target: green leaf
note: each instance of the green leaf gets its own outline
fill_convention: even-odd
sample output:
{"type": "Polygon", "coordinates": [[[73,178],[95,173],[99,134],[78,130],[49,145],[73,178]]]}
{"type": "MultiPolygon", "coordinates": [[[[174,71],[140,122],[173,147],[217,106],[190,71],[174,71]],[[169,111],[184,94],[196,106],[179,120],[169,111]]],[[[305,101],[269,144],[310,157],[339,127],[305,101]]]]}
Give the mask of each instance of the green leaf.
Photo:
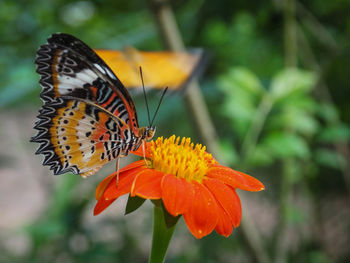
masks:
{"type": "Polygon", "coordinates": [[[292,93],[300,91],[305,93],[310,91],[314,87],[316,80],[316,76],[314,73],[294,68],[289,68],[283,70],[276,75],[273,79],[271,85],[270,91],[273,96],[277,99],[287,96],[292,93]]]}
{"type": "Polygon", "coordinates": [[[331,123],[338,120],[339,118],[339,114],[337,109],[334,105],[327,103],[320,103],[318,106],[318,112],[321,117],[326,121],[331,123]]]}
{"type": "Polygon", "coordinates": [[[350,139],[350,128],[348,125],[344,124],[339,124],[333,126],[324,128],[320,134],[318,138],[321,142],[332,143],[338,142],[339,143],[348,142],[350,139]]]}
{"type": "Polygon", "coordinates": [[[216,22],[212,22],[208,23],[208,30],[206,31],[206,35],[208,39],[208,42],[217,45],[217,44],[224,45],[228,40],[227,32],[227,28],[226,24],[220,21],[214,21],[216,22]]]}
{"type": "Polygon", "coordinates": [[[269,127],[275,130],[278,129],[286,129],[293,130],[302,134],[307,135],[312,135],[316,133],[319,129],[319,125],[315,118],[310,114],[304,111],[295,108],[291,108],[284,111],[272,117],[270,123],[269,127]]]}
{"type": "Polygon", "coordinates": [[[232,143],[231,140],[225,139],[223,139],[219,141],[220,145],[220,151],[222,154],[225,160],[225,163],[232,165],[236,164],[239,161],[239,157],[233,145],[233,141],[232,143]]]}
{"type": "Polygon", "coordinates": [[[276,101],[275,107],[278,108],[285,110],[294,109],[304,111],[311,114],[315,113],[318,109],[318,103],[314,100],[316,99],[312,98],[310,94],[294,92],[295,93],[290,93],[289,95],[279,99],[280,100],[276,101]]]}
{"type": "Polygon", "coordinates": [[[133,197],[132,197],[129,195],[125,211],[125,215],[129,214],[129,213],[133,212],[139,208],[143,203],[147,200],[137,196],[133,197]]]}
{"type": "Polygon", "coordinates": [[[222,109],[223,114],[227,116],[231,121],[232,126],[239,135],[242,138],[246,132],[252,120],[258,103],[264,93],[264,90],[259,80],[252,72],[245,68],[241,67],[231,69],[227,74],[221,76],[218,85],[219,87],[224,93],[222,109]]]}
{"type": "Polygon", "coordinates": [[[256,75],[251,71],[247,68],[243,67],[236,67],[229,70],[229,78],[231,82],[231,88],[236,88],[245,90],[247,92],[254,94],[260,94],[264,92],[265,91],[260,81],[256,75]]]}
{"type": "Polygon", "coordinates": [[[252,163],[252,165],[261,166],[267,166],[272,164],[274,160],[273,156],[268,149],[269,148],[262,144],[258,144],[255,149],[252,155],[252,156],[249,157],[249,163],[252,163]]]}
{"type": "Polygon", "coordinates": [[[270,134],[264,139],[263,143],[267,150],[271,153],[277,158],[281,159],[289,157],[297,157],[305,159],[310,157],[310,152],[308,147],[304,139],[296,134],[280,133],[275,132],[270,134]]]}
{"type": "Polygon", "coordinates": [[[179,215],[175,217],[168,212],[165,207],[163,203],[162,202],[162,206],[164,215],[165,222],[168,229],[169,229],[176,225],[176,224],[180,218],[181,216],[179,215]]]}
{"type": "Polygon", "coordinates": [[[233,128],[239,134],[240,138],[243,138],[252,121],[254,115],[256,110],[256,104],[250,100],[238,95],[234,97],[232,96],[227,96],[222,107],[222,111],[225,116],[230,120],[233,128]]]}
{"type": "Polygon", "coordinates": [[[316,150],[314,155],[316,162],[317,162],[322,165],[335,169],[339,170],[344,167],[346,166],[346,160],[342,155],[335,151],[327,149],[320,149],[316,150]]]}

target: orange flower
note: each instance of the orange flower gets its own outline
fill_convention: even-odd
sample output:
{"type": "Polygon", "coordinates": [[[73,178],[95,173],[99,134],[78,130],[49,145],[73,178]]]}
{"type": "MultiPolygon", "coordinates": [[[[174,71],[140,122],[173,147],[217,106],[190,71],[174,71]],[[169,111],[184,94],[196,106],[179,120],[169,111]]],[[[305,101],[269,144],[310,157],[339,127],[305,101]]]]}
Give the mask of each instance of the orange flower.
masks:
{"type": "MultiPolygon", "coordinates": [[[[99,214],[120,196],[128,193],[132,196],[138,196],[145,199],[161,199],[167,211],[174,216],[182,215],[191,233],[198,239],[209,234],[215,229],[217,233],[226,237],[230,235],[234,227],[238,227],[241,219],[241,207],[240,200],[235,190],[236,188],[248,191],[259,191],[264,189],[264,185],[256,179],[246,174],[221,165],[210,154],[205,151],[205,146],[192,144],[190,138],[175,138],[174,135],[168,139],[159,138],[155,141],[148,142],[146,146],[146,154],[147,163],[142,159],[120,169],[118,185],[116,183],[116,172],[104,179],[96,189],[96,197],[98,201],[94,210],[94,215],[99,214]]],[[[142,156],[142,148],[133,153],[142,156]]]]}

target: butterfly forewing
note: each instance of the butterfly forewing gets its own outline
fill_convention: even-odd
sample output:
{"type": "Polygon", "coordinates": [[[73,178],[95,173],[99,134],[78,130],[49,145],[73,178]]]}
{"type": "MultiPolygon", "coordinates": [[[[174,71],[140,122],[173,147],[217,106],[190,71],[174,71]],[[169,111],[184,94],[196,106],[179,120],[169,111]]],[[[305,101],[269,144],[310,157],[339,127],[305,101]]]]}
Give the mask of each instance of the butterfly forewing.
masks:
{"type": "Polygon", "coordinates": [[[131,98],[128,92],[120,81],[111,70],[95,52],[80,40],[68,34],[53,34],[48,40],[47,44],[42,45],[37,52],[38,55],[36,60],[37,68],[37,72],[41,75],[40,82],[43,88],[40,96],[45,103],[50,102],[61,96],[68,96],[88,100],[103,107],[115,115],[120,117],[130,126],[134,133],[137,133],[138,124],[136,110],[131,98]]]}
{"type": "Polygon", "coordinates": [[[37,52],[37,71],[40,75],[40,83],[43,88],[40,95],[44,104],[39,113],[35,128],[39,132],[31,141],[41,143],[36,153],[44,155],[44,165],[48,165],[55,175],[70,172],[84,176],[92,175],[107,162],[118,157],[127,155],[130,150],[136,150],[140,145],[143,138],[137,134],[139,130],[135,106],[127,90],[106,64],[98,56],[95,52],[80,40],[70,35],[64,34],[54,34],[48,40],[47,44],[42,45],[37,52]]]}

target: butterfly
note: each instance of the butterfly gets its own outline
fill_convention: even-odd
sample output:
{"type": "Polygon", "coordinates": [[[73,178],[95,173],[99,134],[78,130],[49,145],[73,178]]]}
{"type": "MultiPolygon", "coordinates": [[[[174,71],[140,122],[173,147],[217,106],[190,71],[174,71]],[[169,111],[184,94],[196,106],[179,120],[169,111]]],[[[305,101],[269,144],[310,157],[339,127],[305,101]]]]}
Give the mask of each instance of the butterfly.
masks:
{"type": "Polygon", "coordinates": [[[41,46],[37,52],[36,63],[42,89],[40,94],[43,104],[34,127],[39,132],[30,140],[41,144],[35,153],[44,155],[43,164],[49,166],[55,175],[71,172],[85,177],[93,174],[109,161],[125,156],[131,151],[137,150],[145,140],[149,140],[154,136],[156,128],[152,125],[154,118],[147,127],[139,127],[135,106],[129,93],[122,83],[103,60],[87,45],[72,35],[57,32],[47,39],[47,43],[41,46]]]}

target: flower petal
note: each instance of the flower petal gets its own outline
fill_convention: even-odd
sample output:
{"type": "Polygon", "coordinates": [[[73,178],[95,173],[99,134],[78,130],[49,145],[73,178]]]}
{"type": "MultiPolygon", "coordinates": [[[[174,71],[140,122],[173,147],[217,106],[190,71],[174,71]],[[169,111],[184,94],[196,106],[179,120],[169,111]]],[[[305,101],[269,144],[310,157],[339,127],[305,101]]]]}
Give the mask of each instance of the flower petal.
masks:
{"type": "Polygon", "coordinates": [[[112,173],[112,174],[103,179],[104,180],[100,182],[96,189],[95,196],[96,200],[99,200],[102,196],[105,190],[115,175],[115,173],[112,173]]]}
{"type": "Polygon", "coordinates": [[[162,172],[152,169],[149,168],[144,170],[137,174],[131,188],[131,196],[135,196],[136,195],[141,197],[145,199],[160,199],[162,196],[161,185],[161,181],[164,174],[162,172]]]}
{"type": "Polygon", "coordinates": [[[140,160],[133,162],[128,165],[124,167],[119,170],[119,173],[122,173],[128,170],[136,168],[141,166],[145,166],[146,167],[145,161],[143,160],[144,159],[140,160]]]}
{"type": "Polygon", "coordinates": [[[231,220],[227,213],[226,214],[225,210],[221,208],[222,209],[218,209],[218,222],[215,228],[215,231],[219,234],[224,236],[227,237],[232,233],[233,229],[233,225],[231,220]]]}
{"type": "Polygon", "coordinates": [[[111,204],[117,199],[107,200],[103,199],[105,198],[101,198],[101,200],[100,198],[94,208],[94,213],[92,214],[96,215],[100,214],[103,211],[111,204]]]}
{"type": "Polygon", "coordinates": [[[220,166],[216,165],[208,169],[207,174],[208,177],[217,179],[228,185],[232,186],[234,188],[238,188],[242,190],[251,191],[260,191],[265,189],[264,185],[258,180],[253,177],[241,172],[232,169],[224,166],[220,166]]]}
{"type": "Polygon", "coordinates": [[[171,174],[166,174],[162,179],[161,185],[162,191],[162,199],[165,206],[168,212],[174,216],[187,212],[189,208],[193,201],[194,194],[194,190],[193,185],[184,179],[178,178],[171,174]]]}
{"type": "Polygon", "coordinates": [[[147,169],[149,169],[143,166],[142,166],[122,172],[119,173],[119,180],[117,185],[116,178],[116,174],[115,176],[115,180],[111,181],[111,182],[106,189],[104,194],[104,198],[108,200],[109,199],[115,199],[122,195],[123,195],[130,192],[131,188],[131,187],[136,176],[141,172],[147,169]]]}
{"type": "Polygon", "coordinates": [[[118,187],[116,182],[117,176],[117,172],[113,173],[104,179],[98,186],[96,190],[96,198],[98,201],[94,209],[94,216],[100,213],[104,210],[111,204],[120,196],[130,192],[131,186],[136,175],[143,170],[147,169],[145,165],[144,160],[140,160],[132,163],[125,167],[119,170],[119,176],[118,187]]]}
{"type": "Polygon", "coordinates": [[[201,238],[211,233],[217,224],[218,220],[217,207],[217,203],[214,197],[206,187],[199,183],[195,181],[192,182],[194,189],[194,197],[193,202],[188,211],[183,214],[185,221],[191,233],[197,238],[201,238]]]}
{"type": "MultiPolygon", "coordinates": [[[[238,227],[241,220],[242,212],[240,200],[235,190],[234,189],[215,179],[207,178],[203,181],[206,186],[211,192],[219,203],[219,208],[222,208],[231,221],[233,226],[238,227]]],[[[227,233],[225,234],[227,237],[227,233]]]]}
{"type": "MultiPolygon", "coordinates": [[[[134,151],[129,152],[135,155],[144,157],[142,156],[144,156],[143,150],[143,147],[141,143],[141,146],[135,151],[134,151]]],[[[152,142],[146,142],[145,145],[145,156],[146,158],[150,158],[150,149],[149,151],[151,143],[152,142]]]]}

